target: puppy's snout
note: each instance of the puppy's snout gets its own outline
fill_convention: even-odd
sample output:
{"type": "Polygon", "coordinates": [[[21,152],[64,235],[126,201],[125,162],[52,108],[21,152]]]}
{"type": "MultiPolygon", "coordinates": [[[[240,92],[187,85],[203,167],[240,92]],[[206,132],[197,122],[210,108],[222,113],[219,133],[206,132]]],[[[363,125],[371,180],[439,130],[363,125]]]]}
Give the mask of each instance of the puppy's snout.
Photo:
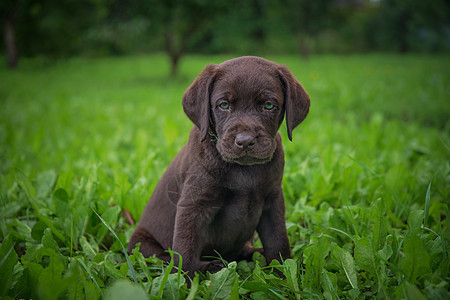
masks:
{"type": "Polygon", "coordinates": [[[256,142],[256,137],[250,134],[245,133],[241,133],[237,135],[235,139],[235,145],[240,149],[244,150],[248,149],[252,149],[255,146],[256,142]]]}

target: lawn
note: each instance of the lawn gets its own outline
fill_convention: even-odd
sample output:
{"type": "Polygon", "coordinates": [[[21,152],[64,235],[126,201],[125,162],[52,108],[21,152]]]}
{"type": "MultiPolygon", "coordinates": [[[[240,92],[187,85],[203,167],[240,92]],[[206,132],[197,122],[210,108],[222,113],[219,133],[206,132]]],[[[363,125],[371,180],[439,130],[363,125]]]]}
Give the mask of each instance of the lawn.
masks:
{"type": "Polygon", "coordinates": [[[449,249],[448,211],[450,186],[450,56],[389,55],[313,56],[308,62],[293,56],[275,56],[267,58],[288,66],[311,95],[311,110],[305,121],[293,133],[293,142],[288,141],[284,124],[280,130],[283,137],[286,161],[283,185],[286,201],[286,219],[293,257],[283,262],[267,262],[256,254],[252,262],[227,262],[227,267],[218,273],[197,276],[189,286],[174,264],[165,265],[153,257],[145,261],[138,252],[126,257],[123,250],[133,230],[124,213],[124,208],[137,221],[158,180],[176,153],[185,143],[192,124],[184,114],[181,105],[182,94],[202,68],[209,63],[219,63],[232,56],[186,56],[181,63],[180,77],[169,80],[169,66],[165,55],[156,55],[94,59],[80,58],[64,61],[24,60],[17,71],[0,70],[0,297],[52,299],[61,298],[156,299],[237,298],[250,299],[368,299],[372,298],[405,299],[449,299],[449,249]],[[287,279],[282,279],[271,269],[278,265],[287,279]]]}

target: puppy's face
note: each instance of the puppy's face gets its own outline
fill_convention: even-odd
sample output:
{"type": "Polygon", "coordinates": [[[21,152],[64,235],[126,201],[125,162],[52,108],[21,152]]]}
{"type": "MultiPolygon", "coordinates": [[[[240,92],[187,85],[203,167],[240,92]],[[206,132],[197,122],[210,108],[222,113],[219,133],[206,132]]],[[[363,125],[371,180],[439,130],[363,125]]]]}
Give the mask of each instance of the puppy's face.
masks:
{"type": "Polygon", "coordinates": [[[258,57],[242,57],[230,60],[218,65],[210,65],[206,67],[187,90],[183,97],[183,109],[188,116],[200,130],[203,142],[210,135],[217,137],[216,148],[224,161],[245,165],[262,164],[270,161],[276,149],[276,135],[285,115],[289,140],[292,139],[292,130],[302,122],[309,110],[310,100],[305,90],[286,67],[258,57]]]}
{"type": "Polygon", "coordinates": [[[212,125],[218,138],[216,147],[223,159],[228,162],[244,165],[262,164],[271,160],[276,147],[275,137],[284,115],[284,96],[282,84],[274,69],[266,66],[255,65],[250,68],[244,64],[240,65],[223,66],[215,81],[210,101],[212,125]]]}

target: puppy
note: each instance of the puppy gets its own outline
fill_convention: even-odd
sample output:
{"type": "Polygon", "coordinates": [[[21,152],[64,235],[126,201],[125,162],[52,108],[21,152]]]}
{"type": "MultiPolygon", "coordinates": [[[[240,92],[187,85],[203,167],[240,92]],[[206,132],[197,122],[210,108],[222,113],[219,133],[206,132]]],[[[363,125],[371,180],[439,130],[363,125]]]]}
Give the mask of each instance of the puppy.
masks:
{"type": "Polygon", "coordinates": [[[183,269],[192,277],[196,271],[218,271],[223,265],[217,261],[209,261],[201,257],[221,255],[226,260],[250,259],[255,251],[261,252],[269,263],[273,259],[290,258],[290,248],[285,225],[285,211],[284,198],[281,186],[284,166],[284,155],[281,138],[278,130],[285,116],[288,137],[292,141],[292,132],[307,116],[310,104],[309,95],[286,67],[258,57],[241,57],[226,61],[218,65],[208,65],[185,92],[182,102],[185,113],[194,124],[187,143],[174,158],[157,185],[129,242],[130,251],[140,242],[140,252],[146,257],[154,255],[165,260],[170,260],[167,249],[172,249],[183,257],[183,269]],[[263,249],[254,249],[251,242],[256,230],[262,242],[263,249]]]}

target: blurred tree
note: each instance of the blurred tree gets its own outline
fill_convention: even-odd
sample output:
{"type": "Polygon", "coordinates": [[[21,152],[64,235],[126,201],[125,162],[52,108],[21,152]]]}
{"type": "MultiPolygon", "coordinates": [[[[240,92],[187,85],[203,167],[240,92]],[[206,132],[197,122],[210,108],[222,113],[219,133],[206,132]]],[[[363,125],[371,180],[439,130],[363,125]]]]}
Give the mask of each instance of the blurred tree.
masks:
{"type": "Polygon", "coordinates": [[[298,52],[305,58],[313,51],[319,52],[400,51],[424,51],[433,52],[450,50],[450,2],[446,0],[313,0],[287,0],[283,1],[265,0],[238,0],[218,1],[196,0],[0,0],[0,18],[2,22],[4,37],[3,42],[8,64],[12,69],[17,65],[19,56],[40,56],[57,57],[84,54],[105,55],[130,54],[164,50],[169,57],[172,75],[177,75],[180,58],[187,52],[202,53],[260,54],[298,52]]]}
{"type": "Polygon", "coordinates": [[[4,39],[6,54],[7,62],[8,66],[12,69],[17,66],[19,57],[18,53],[18,49],[16,39],[16,29],[15,27],[17,18],[21,17],[28,6],[28,0],[4,0],[0,2],[0,20],[3,26],[4,39]]]}
{"type": "Polygon", "coordinates": [[[275,2],[278,10],[280,11],[281,22],[283,22],[292,36],[296,38],[300,52],[303,57],[308,57],[311,51],[311,44],[315,37],[320,31],[333,24],[334,26],[331,16],[331,9],[336,1],[332,0],[316,0],[312,1],[308,0],[287,0],[283,1],[275,2]]]}
{"type": "Polygon", "coordinates": [[[240,54],[263,53],[267,48],[271,30],[271,23],[269,19],[270,5],[271,0],[249,0],[245,1],[239,0],[228,0],[225,8],[221,8],[221,12],[217,13],[204,29],[190,45],[188,50],[193,51],[200,51],[204,53],[213,52],[226,52],[236,54],[240,54]]]}
{"type": "Polygon", "coordinates": [[[36,46],[36,51],[46,54],[58,56],[63,56],[72,55],[78,53],[83,46],[84,38],[83,33],[89,28],[98,22],[104,17],[108,10],[107,1],[101,0],[36,0],[35,4],[32,8],[32,13],[36,28],[36,37],[41,41],[36,46]]]}
{"type": "Polygon", "coordinates": [[[157,0],[142,1],[138,0],[118,0],[115,5],[115,9],[124,8],[120,11],[113,14],[121,18],[140,17],[144,17],[150,20],[154,35],[161,35],[164,40],[164,48],[169,57],[171,65],[171,75],[176,76],[178,72],[178,68],[180,59],[187,49],[188,43],[193,37],[205,31],[218,14],[224,13],[228,5],[223,1],[193,0],[167,0],[163,1],[157,0]]]}
{"type": "Polygon", "coordinates": [[[76,1],[70,0],[5,0],[0,2],[0,17],[3,24],[4,34],[4,41],[9,67],[15,67],[18,62],[18,58],[20,54],[27,56],[43,55],[48,56],[66,56],[78,53],[82,47],[83,39],[83,32],[104,16],[107,11],[107,2],[103,0],[80,0],[76,1]]]}
{"type": "Polygon", "coordinates": [[[7,60],[8,66],[13,69],[17,66],[18,60],[17,46],[16,43],[14,25],[14,18],[15,12],[14,3],[10,3],[13,1],[4,1],[1,7],[2,15],[2,21],[4,28],[4,40],[6,48],[7,60]]]}
{"type": "Polygon", "coordinates": [[[159,25],[159,29],[162,33],[165,40],[165,48],[171,62],[171,75],[176,76],[178,72],[178,64],[181,57],[185,52],[189,39],[203,30],[208,27],[207,23],[215,19],[218,13],[223,12],[225,8],[224,2],[220,1],[194,0],[182,0],[160,1],[156,0],[153,9],[153,18],[159,25]]]}
{"type": "Polygon", "coordinates": [[[446,46],[441,43],[449,42],[448,37],[446,42],[445,29],[449,30],[450,22],[450,5],[449,1],[443,0],[434,0],[430,1],[416,0],[381,0],[377,22],[379,30],[379,43],[380,47],[385,49],[390,47],[401,52],[405,52],[413,50],[432,51],[446,46]]]}

